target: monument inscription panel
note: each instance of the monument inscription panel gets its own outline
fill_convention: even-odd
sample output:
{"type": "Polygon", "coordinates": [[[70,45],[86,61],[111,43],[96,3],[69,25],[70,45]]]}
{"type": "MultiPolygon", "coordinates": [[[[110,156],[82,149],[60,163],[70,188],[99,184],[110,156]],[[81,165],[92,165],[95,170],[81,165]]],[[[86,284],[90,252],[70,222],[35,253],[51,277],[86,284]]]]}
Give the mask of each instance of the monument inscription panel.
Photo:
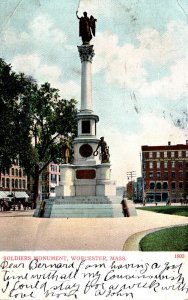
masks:
{"type": "Polygon", "coordinates": [[[89,170],[87,169],[83,169],[85,170],[77,170],[76,173],[76,178],[79,179],[94,179],[96,176],[96,171],[94,170],[89,169],[89,170]]]}

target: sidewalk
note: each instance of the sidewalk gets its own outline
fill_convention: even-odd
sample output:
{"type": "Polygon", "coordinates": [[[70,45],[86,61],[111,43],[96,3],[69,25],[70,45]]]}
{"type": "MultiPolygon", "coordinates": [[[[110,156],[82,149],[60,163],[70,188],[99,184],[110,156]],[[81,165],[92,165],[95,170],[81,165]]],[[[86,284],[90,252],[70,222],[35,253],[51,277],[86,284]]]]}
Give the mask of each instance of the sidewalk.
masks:
{"type": "Polygon", "coordinates": [[[168,215],[145,211],[137,210],[138,216],[127,218],[105,218],[90,219],[86,218],[80,219],[55,219],[35,218],[30,215],[34,212],[28,210],[17,213],[13,212],[5,212],[0,214],[0,250],[9,250],[13,251],[26,250],[117,250],[122,251],[124,246],[124,250],[138,250],[134,248],[138,239],[134,240],[134,242],[131,246],[131,236],[139,232],[140,233],[145,235],[144,231],[173,225],[188,224],[188,218],[180,216],[168,215]],[[125,242],[129,237],[129,249],[125,242]]]}

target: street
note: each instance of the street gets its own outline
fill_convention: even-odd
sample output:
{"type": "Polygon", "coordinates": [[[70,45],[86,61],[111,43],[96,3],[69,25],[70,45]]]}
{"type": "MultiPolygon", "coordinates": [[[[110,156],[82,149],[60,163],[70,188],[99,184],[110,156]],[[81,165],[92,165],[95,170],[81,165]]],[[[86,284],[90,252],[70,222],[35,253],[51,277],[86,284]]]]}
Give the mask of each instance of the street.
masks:
{"type": "Polygon", "coordinates": [[[26,211],[16,211],[0,212],[0,250],[3,251],[7,250],[11,251],[36,250],[117,250],[122,251],[125,241],[132,235],[138,232],[142,232],[146,230],[168,226],[183,224],[188,224],[188,218],[180,216],[168,215],[145,211],[137,210],[138,216],[127,218],[84,218],[80,219],[76,218],[60,218],[62,219],[56,218],[33,218],[33,211],[28,210],[26,211]]]}

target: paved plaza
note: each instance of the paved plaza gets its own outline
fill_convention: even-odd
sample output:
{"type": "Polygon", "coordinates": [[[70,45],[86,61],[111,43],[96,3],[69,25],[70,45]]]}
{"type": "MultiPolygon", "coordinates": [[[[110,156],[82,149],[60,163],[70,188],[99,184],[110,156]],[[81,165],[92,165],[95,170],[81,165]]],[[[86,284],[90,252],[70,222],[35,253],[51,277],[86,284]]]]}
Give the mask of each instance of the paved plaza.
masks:
{"type": "Polygon", "coordinates": [[[158,228],[184,224],[188,224],[188,217],[168,215],[145,211],[137,210],[139,216],[127,218],[78,218],[61,219],[53,218],[36,218],[32,217],[33,211],[18,211],[0,212],[0,251],[7,250],[14,251],[25,250],[120,250],[138,250],[136,246],[140,236],[145,235],[142,231],[152,230],[158,228]],[[128,238],[129,243],[124,243],[128,238]]]}

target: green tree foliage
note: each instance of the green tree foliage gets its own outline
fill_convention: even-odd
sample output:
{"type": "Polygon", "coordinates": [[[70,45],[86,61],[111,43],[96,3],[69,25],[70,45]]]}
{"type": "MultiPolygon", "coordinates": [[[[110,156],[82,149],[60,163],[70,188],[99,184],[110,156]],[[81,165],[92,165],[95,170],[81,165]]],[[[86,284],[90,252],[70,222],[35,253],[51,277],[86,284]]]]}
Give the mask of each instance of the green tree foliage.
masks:
{"type": "Polygon", "coordinates": [[[18,138],[20,135],[20,115],[19,98],[22,93],[24,93],[25,86],[27,85],[27,80],[23,74],[17,74],[11,71],[11,66],[6,64],[1,58],[0,61],[0,142],[0,168],[9,168],[11,165],[13,160],[16,159],[19,151],[21,139],[19,142],[18,138]]]}
{"type": "Polygon", "coordinates": [[[22,162],[26,169],[34,174],[35,182],[35,193],[34,200],[36,203],[38,196],[38,190],[39,176],[41,173],[48,165],[52,161],[56,163],[61,162],[62,156],[62,138],[65,137],[70,140],[75,136],[77,130],[76,113],[76,102],[73,98],[70,101],[60,98],[57,89],[51,88],[49,83],[45,83],[39,87],[36,85],[32,92],[26,97],[29,102],[32,113],[30,119],[30,133],[32,140],[32,148],[28,149],[31,155],[25,156],[24,153],[20,156],[22,162]],[[27,158],[32,156],[32,160],[27,158]]]}
{"type": "Polygon", "coordinates": [[[62,141],[65,136],[71,142],[72,138],[76,135],[77,130],[76,113],[77,115],[76,102],[74,99],[69,100],[61,99],[57,89],[52,88],[48,82],[40,86],[30,77],[27,77],[23,74],[17,74],[11,71],[11,67],[2,60],[0,60],[0,105],[1,109],[0,116],[0,146],[0,160],[1,168],[9,167],[13,160],[19,156],[20,165],[25,168],[26,172],[34,177],[35,183],[35,190],[34,201],[37,202],[38,194],[39,175],[47,167],[50,162],[61,162],[62,156],[62,141]]]}

